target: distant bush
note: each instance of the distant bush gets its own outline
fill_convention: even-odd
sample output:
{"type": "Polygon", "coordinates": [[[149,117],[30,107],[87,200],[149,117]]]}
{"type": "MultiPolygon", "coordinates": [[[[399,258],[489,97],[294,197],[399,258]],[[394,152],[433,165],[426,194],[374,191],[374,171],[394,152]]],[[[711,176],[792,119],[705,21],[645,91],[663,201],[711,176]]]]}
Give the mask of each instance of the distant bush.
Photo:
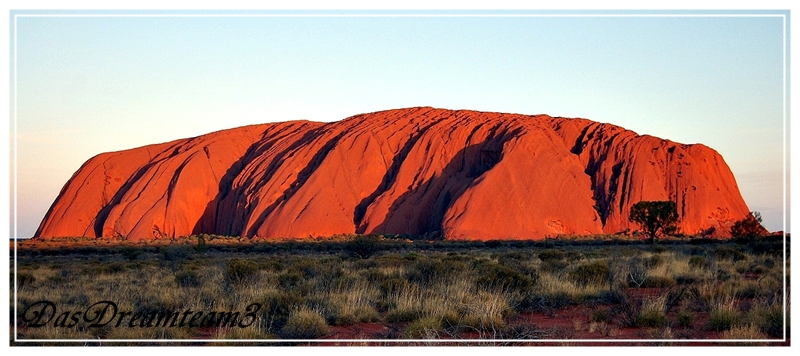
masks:
{"type": "Polygon", "coordinates": [[[189,257],[189,250],[184,247],[174,247],[170,246],[162,249],[161,252],[161,259],[164,261],[173,262],[177,262],[185,260],[189,257]]]}
{"type": "Polygon", "coordinates": [[[197,236],[197,244],[195,248],[198,253],[204,253],[207,251],[206,238],[207,235],[202,235],[202,234],[197,236]]]}
{"type": "Polygon", "coordinates": [[[563,260],[566,258],[566,254],[563,251],[559,250],[545,250],[541,252],[540,252],[538,256],[539,259],[543,262],[547,262],[555,260],[563,260]]]}
{"type": "MultiPolygon", "coordinates": [[[[645,260],[645,266],[648,268],[653,268],[657,267],[661,265],[665,262],[665,260],[662,256],[658,255],[653,255],[646,259],[645,260]]],[[[657,246],[655,247],[659,247],[661,246],[657,246]]]]}
{"type": "Polygon", "coordinates": [[[498,289],[506,291],[516,291],[525,292],[530,290],[534,284],[534,280],[530,277],[510,268],[497,264],[483,264],[479,266],[477,282],[478,286],[488,289],[498,289]]]}
{"type": "Polygon", "coordinates": [[[715,249],[714,253],[714,257],[718,260],[731,260],[734,262],[747,259],[746,255],[739,251],[729,247],[721,246],[715,249]]]}
{"type": "Polygon", "coordinates": [[[289,271],[278,276],[278,285],[283,289],[291,289],[297,287],[303,280],[303,276],[297,271],[289,271]]]}
{"type": "Polygon", "coordinates": [[[500,240],[489,240],[484,242],[484,246],[488,248],[498,248],[503,246],[504,244],[504,242],[500,240]]]}
{"type": "Polygon", "coordinates": [[[299,293],[292,291],[276,292],[268,294],[264,299],[265,317],[263,320],[263,325],[266,330],[274,331],[279,330],[286,324],[292,311],[302,307],[306,301],[299,293]]]}
{"type": "Polygon", "coordinates": [[[698,269],[707,268],[708,266],[708,262],[706,258],[701,256],[692,256],[688,261],[688,266],[694,269],[698,269]]]}
{"type": "Polygon", "coordinates": [[[126,270],[126,266],[120,262],[114,262],[110,263],[93,263],[86,266],[81,270],[81,275],[85,275],[94,276],[106,274],[107,275],[111,275],[119,273],[126,270]]]}
{"type": "Polygon", "coordinates": [[[566,259],[567,259],[567,254],[562,251],[558,250],[546,250],[539,253],[538,257],[542,262],[542,269],[547,272],[556,272],[565,269],[569,264],[566,259]]]}
{"type": "Polygon", "coordinates": [[[373,235],[359,235],[344,245],[344,249],[351,254],[362,259],[367,259],[373,255],[381,249],[379,236],[373,235]]]}
{"type": "Polygon", "coordinates": [[[225,273],[229,280],[235,283],[241,283],[252,277],[258,271],[258,267],[253,261],[244,259],[232,259],[227,262],[225,269],[225,273]]]}
{"type": "Polygon", "coordinates": [[[393,295],[395,295],[408,285],[409,282],[406,279],[399,276],[393,276],[382,280],[379,285],[379,289],[383,298],[388,298],[393,295]]]}
{"type": "Polygon", "coordinates": [[[448,261],[447,263],[434,259],[421,259],[414,262],[406,271],[407,277],[409,281],[416,283],[422,286],[429,286],[441,281],[445,281],[456,273],[464,269],[466,267],[463,263],[455,261],[448,261]]]}
{"type": "Polygon", "coordinates": [[[420,254],[414,252],[410,252],[405,255],[402,257],[406,260],[412,261],[416,260],[420,258],[420,254]]]}
{"type": "Polygon", "coordinates": [[[597,261],[579,266],[573,271],[569,273],[569,278],[576,283],[584,286],[592,284],[602,284],[607,282],[609,270],[605,261],[597,261]]]}
{"type": "Polygon", "coordinates": [[[196,287],[200,285],[200,281],[197,272],[193,271],[180,271],[175,274],[175,279],[179,286],[184,287],[196,287]]]}
{"type": "Polygon", "coordinates": [[[662,253],[667,251],[667,248],[663,246],[655,245],[657,246],[652,246],[650,249],[651,252],[658,254],[662,253]]]}
{"type": "Polygon", "coordinates": [[[121,255],[130,261],[136,260],[142,253],[142,251],[140,248],[128,246],[129,247],[123,247],[120,251],[121,255]]]}
{"type": "Polygon", "coordinates": [[[769,234],[769,231],[767,230],[761,225],[762,221],[761,215],[758,211],[753,211],[744,218],[738,221],[733,224],[730,231],[733,238],[738,240],[747,239],[752,239],[769,234]]]}

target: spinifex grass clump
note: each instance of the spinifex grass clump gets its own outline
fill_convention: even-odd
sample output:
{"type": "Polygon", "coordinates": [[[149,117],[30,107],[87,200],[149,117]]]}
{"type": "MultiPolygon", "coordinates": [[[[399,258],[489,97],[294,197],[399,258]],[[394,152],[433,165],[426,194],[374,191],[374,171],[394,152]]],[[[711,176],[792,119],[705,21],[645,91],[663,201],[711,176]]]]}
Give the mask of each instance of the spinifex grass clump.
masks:
{"type": "Polygon", "coordinates": [[[433,339],[438,337],[440,332],[444,330],[442,326],[442,318],[431,316],[426,316],[415,320],[409,324],[405,332],[405,336],[411,339],[433,339]]]}
{"type": "Polygon", "coordinates": [[[665,298],[658,298],[653,300],[650,300],[644,303],[639,314],[635,320],[634,325],[641,327],[662,327],[667,325],[667,319],[664,313],[665,311],[665,298]]]}
{"type": "MultiPolygon", "coordinates": [[[[755,306],[746,313],[745,319],[752,325],[758,328],[758,330],[772,338],[780,338],[784,337],[784,318],[782,305],[774,300],[770,303],[767,297],[756,302],[755,306]]],[[[787,325],[789,322],[788,308],[787,310],[787,325]]]]}
{"type": "Polygon", "coordinates": [[[739,324],[741,320],[741,315],[736,308],[732,299],[728,299],[728,300],[717,303],[710,312],[707,324],[707,328],[714,331],[726,331],[739,324]]]}
{"type": "Polygon", "coordinates": [[[684,310],[680,310],[676,316],[676,320],[677,326],[682,327],[690,327],[694,325],[695,317],[693,313],[689,311],[684,310]]]}
{"type": "Polygon", "coordinates": [[[322,315],[314,310],[303,308],[291,312],[286,323],[280,330],[280,334],[283,338],[290,339],[317,339],[327,334],[330,329],[322,315]]]}

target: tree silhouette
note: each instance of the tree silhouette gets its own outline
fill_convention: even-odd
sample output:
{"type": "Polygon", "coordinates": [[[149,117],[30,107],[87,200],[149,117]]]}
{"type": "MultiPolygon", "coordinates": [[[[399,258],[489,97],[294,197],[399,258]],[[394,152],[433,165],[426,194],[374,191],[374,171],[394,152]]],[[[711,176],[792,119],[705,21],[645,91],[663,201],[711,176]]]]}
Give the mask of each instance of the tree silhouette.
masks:
{"type": "Polygon", "coordinates": [[[761,213],[754,211],[749,214],[745,218],[734,223],[731,228],[731,234],[733,238],[740,239],[751,239],[769,234],[769,232],[761,225],[762,221],[761,213]]]}
{"type": "Polygon", "coordinates": [[[677,224],[679,220],[676,203],[671,201],[640,201],[632,206],[629,217],[630,221],[639,224],[642,228],[649,236],[652,243],[654,244],[658,234],[669,234],[677,231],[677,224]]]}

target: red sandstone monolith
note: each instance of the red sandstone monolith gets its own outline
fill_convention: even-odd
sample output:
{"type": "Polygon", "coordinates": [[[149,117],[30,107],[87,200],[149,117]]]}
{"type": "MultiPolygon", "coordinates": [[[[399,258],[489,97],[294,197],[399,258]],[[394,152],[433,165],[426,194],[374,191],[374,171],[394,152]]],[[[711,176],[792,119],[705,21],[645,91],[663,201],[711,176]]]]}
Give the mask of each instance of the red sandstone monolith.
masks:
{"type": "Polygon", "coordinates": [[[86,162],[67,182],[37,230],[36,237],[86,236],[91,237],[121,236],[132,240],[175,237],[203,233],[265,238],[305,238],[357,233],[428,235],[438,233],[449,239],[540,239],[547,236],[616,233],[639,229],[627,219],[631,205],[643,200],[671,200],[677,202],[682,233],[726,235],[734,221],[744,218],[749,212],[728,166],[717,152],[701,144],[685,145],[646,135],[642,136],[617,126],[578,119],[467,111],[454,111],[422,107],[363,114],[332,123],[297,121],[240,127],[196,137],[95,156],[86,162]]]}

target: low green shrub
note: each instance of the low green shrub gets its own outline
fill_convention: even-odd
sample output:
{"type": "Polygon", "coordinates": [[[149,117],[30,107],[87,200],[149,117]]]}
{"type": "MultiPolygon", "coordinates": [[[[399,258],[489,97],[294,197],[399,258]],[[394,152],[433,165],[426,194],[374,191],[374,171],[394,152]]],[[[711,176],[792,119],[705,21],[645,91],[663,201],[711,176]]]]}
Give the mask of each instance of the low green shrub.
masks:
{"type": "Polygon", "coordinates": [[[530,277],[523,274],[515,270],[498,264],[491,263],[485,263],[476,267],[476,271],[478,275],[476,282],[478,286],[490,290],[497,290],[527,292],[534,286],[534,280],[530,277]]]}
{"type": "Polygon", "coordinates": [[[720,260],[731,260],[735,262],[746,259],[746,255],[738,250],[728,247],[724,246],[720,246],[715,249],[714,254],[715,259],[720,260]]]}
{"type": "Polygon", "coordinates": [[[490,240],[484,242],[484,246],[488,248],[498,248],[503,246],[504,244],[504,242],[500,240],[490,240]]]}
{"type": "Polygon", "coordinates": [[[598,261],[578,266],[576,269],[569,273],[569,278],[577,284],[585,286],[592,284],[600,284],[607,283],[608,279],[608,267],[605,261],[598,261]]]}
{"type": "Polygon", "coordinates": [[[706,258],[702,256],[693,256],[689,258],[688,263],[689,267],[693,269],[701,269],[708,268],[709,264],[706,258]]]}
{"type": "Polygon", "coordinates": [[[400,292],[402,289],[407,287],[409,282],[406,279],[399,276],[394,276],[383,279],[378,286],[381,293],[382,298],[387,298],[400,292]]]}
{"type": "Polygon", "coordinates": [[[128,247],[123,247],[120,251],[123,257],[124,257],[130,261],[136,260],[142,253],[142,249],[137,247],[127,246],[128,247]]]}
{"type": "Polygon", "coordinates": [[[557,273],[564,270],[569,266],[569,262],[562,260],[549,260],[542,263],[541,267],[542,271],[550,273],[557,273]]]}
{"type": "Polygon", "coordinates": [[[404,259],[410,261],[414,261],[420,258],[421,257],[420,254],[413,252],[409,252],[403,256],[404,259]]]}
{"type": "Polygon", "coordinates": [[[225,272],[226,277],[231,281],[235,283],[242,283],[254,276],[258,270],[258,266],[253,261],[245,259],[231,259],[226,263],[225,272]]]}
{"type": "Polygon", "coordinates": [[[566,255],[563,251],[559,250],[544,250],[538,254],[538,258],[543,262],[548,262],[556,260],[556,261],[560,261],[565,259],[566,255]]]}
{"type": "Polygon", "coordinates": [[[659,254],[667,251],[667,248],[663,246],[657,245],[656,246],[652,246],[649,250],[653,253],[659,254]]]}
{"type": "Polygon", "coordinates": [[[375,235],[359,235],[344,245],[344,250],[355,256],[363,259],[367,259],[376,253],[381,250],[381,239],[375,235]]]}
{"type": "Polygon", "coordinates": [[[207,235],[202,234],[197,236],[197,245],[195,246],[195,250],[199,253],[203,254],[203,253],[207,252],[208,248],[206,244],[206,237],[208,237],[208,235],[207,235]]]}
{"type": "Polygon", "coordinates": [[[421,286],[430,286],[438,282],[446,282],[454,275],[464,270],[466,266],[463,262],[455,261],[450,261],[444,262],[437,259],[431,259],[428,258],[415,261],[406,271],[407,278],[411,282],[419,284],[421,286]]]}
{"type": "Polygon", "coordinates": [[[182,287],[197,287],[201,284],[198,273],[195,271],[191,271],[183,270],[179,271],[175,274],[175,278],[178,285],[182,287]]]}
{"type": "Polygon", "coordinates": [[[292,311],[300,308],[305,305],[306,300],[298,293],[294,291],[283,291],[281,292],[274,292],[265,296],[263,300],[265,314],[262,320],[263,326],[266,330],[273,332],[280,330],[287,322],[292,311]]]}
{"type": "Polygon", "coordinates": [[[169,246],[161,249],[161,260],[171,262],[179,262],[188,259],[190,255],[189,249],[185,247],[175,246],[169,246]]]}
{"type": "Polygon", "coordinates": [[[304,279],[300,272],[296,271],[289,271],[278,275],[278,285],[283,289],[292,289],[298,287],[304,279]]]}

